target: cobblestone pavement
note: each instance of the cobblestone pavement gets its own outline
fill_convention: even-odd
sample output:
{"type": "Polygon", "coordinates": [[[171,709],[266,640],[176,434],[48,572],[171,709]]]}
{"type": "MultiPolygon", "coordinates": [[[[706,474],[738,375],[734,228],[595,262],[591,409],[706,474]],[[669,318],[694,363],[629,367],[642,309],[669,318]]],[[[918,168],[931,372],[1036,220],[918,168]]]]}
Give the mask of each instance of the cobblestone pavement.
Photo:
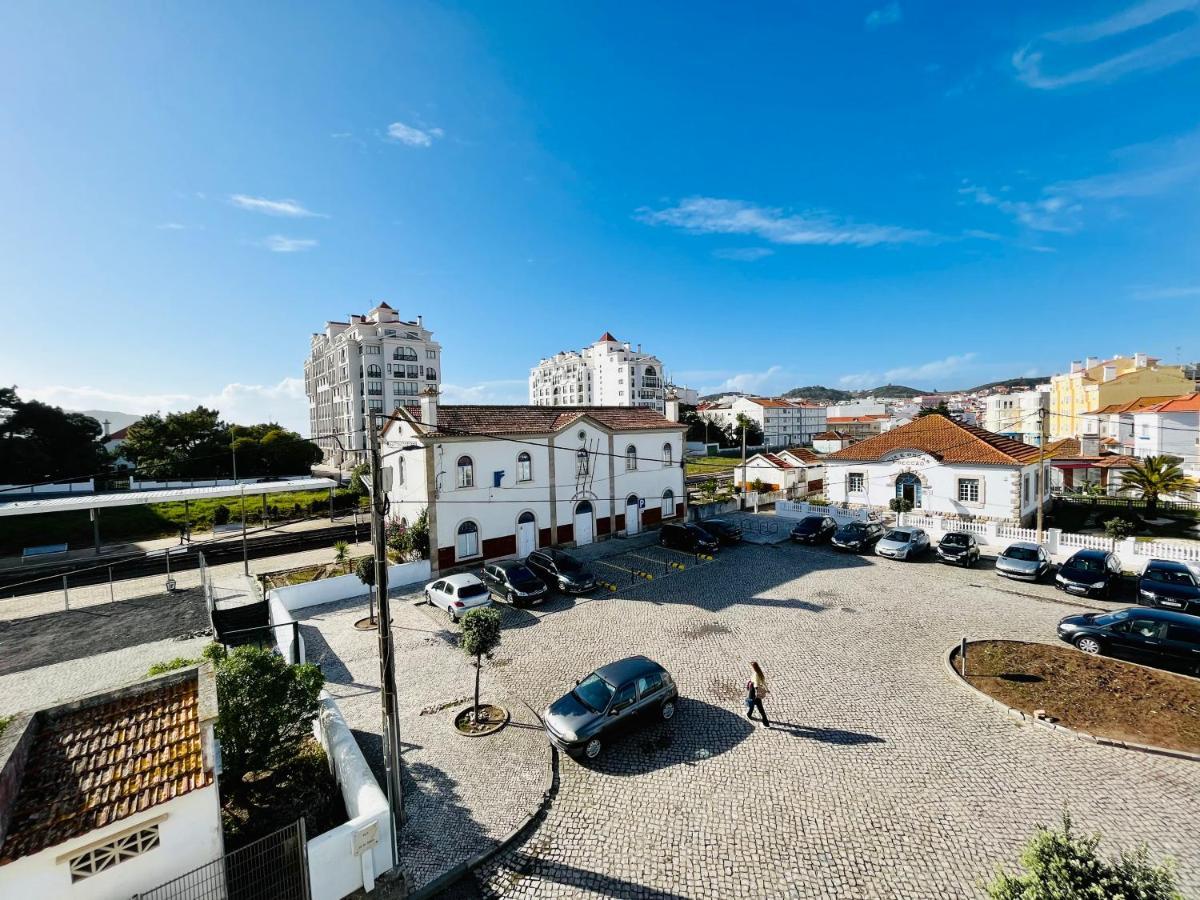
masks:
{"type": "Polygon", "coordinates": [[[685,697],[673,722],[611,744],[597,763],[585,767],[563,757],[559,792],[541,826],[478,875],[483,895],[495,897],[729,897],[954,898],[982,895],[981,885],[999,864],[1011,864],[1036,824],[1054,822],[1067,807],[1082,829],[1102,831],[1108,850],[1147,842],[1156,856],[1174,857],[1188,896],[1200,891],[1200,772],[1195,763],[1100,747],[1020,724],[948,681],[941,655],[962,636],[1053,640],[1055,621],[1080,608],[1042,587],[1010,584],[988,572],[848,556],[788,544],[779,547],[743,546],[722,552],[716,561],[594,598],[562,599],[532,612],[505,610],[504,642],[487,681],[540,710],[588,670],[626,654],[645,653],[668,666],[685,697]],[[740,698],[750,659],[760,660],[772,684],[767,708],[777,727],[768,730],[746,720],[740,698]]]}

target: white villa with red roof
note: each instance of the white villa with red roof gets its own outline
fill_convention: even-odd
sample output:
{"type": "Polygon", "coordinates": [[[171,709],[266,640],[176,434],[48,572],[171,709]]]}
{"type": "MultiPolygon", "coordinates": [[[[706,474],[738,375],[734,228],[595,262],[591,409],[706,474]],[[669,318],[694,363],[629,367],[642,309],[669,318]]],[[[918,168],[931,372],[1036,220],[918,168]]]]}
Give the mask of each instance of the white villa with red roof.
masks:
{"type": "Polygon", "coordinates": [[[822,489],[824,468],[821,456],[804,447],[774,452],[759,453],[748,459],[744,466],[740,465],[734,468],[734,483],[748,491],[756,481],[762,481],[764,491],[788,491],[797,499],[822,489]]]}

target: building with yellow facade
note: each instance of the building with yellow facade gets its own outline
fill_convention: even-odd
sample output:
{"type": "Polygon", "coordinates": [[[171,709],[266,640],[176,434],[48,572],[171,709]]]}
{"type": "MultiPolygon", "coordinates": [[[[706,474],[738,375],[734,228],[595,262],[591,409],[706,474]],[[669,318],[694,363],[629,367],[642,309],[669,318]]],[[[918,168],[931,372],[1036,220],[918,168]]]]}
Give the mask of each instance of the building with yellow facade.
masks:
{"type": "Polygon", "coordinates": [[[1053,376],[1050,381],[1048,433],[1051,440],[1081,435],[1087,429],[1084,414],[1115,404],[1124,404],[1146,397],[1186,394],[1195,390],[1195,384],[1181,366],[1161,366],[1158,359],[1139,353],[1129,357],[1118,356],[1105,360],[1090,356],[1085,362],[1073,361],[1069,372],[1053,376]]]}

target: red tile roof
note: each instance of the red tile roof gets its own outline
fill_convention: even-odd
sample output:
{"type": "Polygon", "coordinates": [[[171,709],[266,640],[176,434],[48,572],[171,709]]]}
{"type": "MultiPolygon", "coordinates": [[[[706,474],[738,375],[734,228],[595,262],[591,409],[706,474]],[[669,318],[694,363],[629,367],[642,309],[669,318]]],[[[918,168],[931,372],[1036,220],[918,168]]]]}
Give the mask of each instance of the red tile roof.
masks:
{"type": "Polygon", "coordinates": [[[147,682],[135,689],[107,693],[37,713],[27,727],[36,728],[14,802],[8,829],[0,854],[0,865],[51,847],[213,783],[214,776],[203,760],[198,683],[193,670],[190,679],[177,675],[147,682]]]}
{"type": "Polygon", "coordinates": [[[789,448],[785,451],[803,462],[810,463],[818,463],[822,461],[822,457],[810,449],[801,447],[796,448],[789,448]]]}
{"type": "Polygon", "coordinates": [[[1085,413],[1082,415],[1100,415],[1115,414],[1140,411],[1147,407],[1170,400],[1171,396],[1154,396],[1138,398],[1121,404],[1111,404],[1096,410],[1085,413]]]}
{"type": "Polygon", "coordinates": [[[888,414],[868,414],[860,416],[833,416],[827,417],[827,423],[845,424],[858,423],[872,423],[889,418],[888,414]]]}
{"type": "Polygon", "coordinates": [[[1140,410],[1142,412],[1200,412],[1200,392],[1195,392],[1183,395],[1160,402],[1151,407],[1140,410]]]}
{"type": "Polygon", "coordinates": [[[848,447],[826,455],[824,460],[875,461],[896,450],[916,450],[927,453],[942,462],[994,465],[1006,465],[1025,464],[1036,460],[1039,448],[935,414],[921,417],[907,424],[870,437],[848,447]]]}
{"type": "Polygon", "coordinates": [[[773,453],[759,453],[757,457],[765,459],[778,469],[786,469],[795,468],[792,464],[773,453]]]}
{"type": "Polygon", "coordinates": [[[617,340],[610,332],[606,331],[601,336],[597,342],[618,342],[617,340]]]}
{"type": "MultiPolygon", "coordinates": [[[[542,406],[454,406],[438,406],[436,428],[425,430],[425,434],[443,436],[470,435],[488,436],[545,435],[555,433],[576,421],[586,417],[613,431],[656,430],[683,430],[686,426],[670,420],[655,410],[642,407],[600,407],[590,406],[568,407],[542,406]]],[[[395,413],[384,427],[384,431],[400,413],[395,413]]]]}
{"type": "Polygon", "coordinates": [[[1134,456],[1127,456],[1109,455],[1101,458],[1093,465],[1097,468],[1131,468],[1140,461],[1134,456]]]}
{"type": "Polygon", "coordinates": [[[845,432],[840,432],[831,430],[815,435],[813,440],[851,440],[852,436],[845,432]]]}
{"type": "Polygon", "coordinates": [[[104,438],[102,442],[104,443],[115,440],[123,440],[126,438],[128,431],[131,426],[126,426],[110,433],[108,437],[104,438]]]}

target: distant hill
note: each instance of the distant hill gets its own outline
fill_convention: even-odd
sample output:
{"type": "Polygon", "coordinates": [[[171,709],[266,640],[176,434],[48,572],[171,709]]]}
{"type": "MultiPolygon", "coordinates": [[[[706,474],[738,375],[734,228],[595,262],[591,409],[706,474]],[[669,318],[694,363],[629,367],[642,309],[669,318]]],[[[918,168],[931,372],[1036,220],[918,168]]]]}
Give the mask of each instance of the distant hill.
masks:
{"type": "Polygon", "coordinates": [[[784,397],[802,397],[809,400],[833,403],[849,401],[864,397],[875,397],[889,399],[907,399],[931,392],[905,386],[888,384],[872,389],[857,391],[850,391],[817,385],[795,388],[785,393],[784,397]]]}
{"type": "Polygon", "coordinates": [[[698,396],[698,402],[709,402],[718,400],[724,397],[735,396],[753,396],[744,392],[732,391],[724,391],[698,396]]]}
{"type": "Polygon", "coordinates": [[[1043,384],[1049,381],[1050,376],[1043,377],[1021,377],[1000,381],[993,382],[977,386],[966,390],[965,393],[971,393],[983,390],[1004,387],[1023,390],[1032,388],[1039,384],[1043,384]]]}

